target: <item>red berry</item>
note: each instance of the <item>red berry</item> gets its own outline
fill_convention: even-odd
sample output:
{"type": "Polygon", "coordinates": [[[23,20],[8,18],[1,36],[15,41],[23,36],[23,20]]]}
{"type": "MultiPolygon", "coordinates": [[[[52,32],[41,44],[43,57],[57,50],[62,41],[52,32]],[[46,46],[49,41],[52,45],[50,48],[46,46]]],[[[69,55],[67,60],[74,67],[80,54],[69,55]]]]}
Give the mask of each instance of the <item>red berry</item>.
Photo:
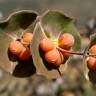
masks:
{"type": "Polygon", "coordinates": [[[63,62],[64,60],[62,53],[61,53],[56,49],[52,49],[54,50],[49,51],[46,53],[45,54],[45,60],[50,64],[56,67],[60,66],[63,62]]]}
{"type": "Polygon", "coordinates": [[[96,58],[92,57],[88,57],[87,60],[87,64],[88,68],[92,70],[96,70],[96,58]]]}
{"type": "Polygon", "coordinates": [[[42,51],[47,52],[53,49],[54,47],[54,45],[50,39],[46,38],[45,38],[41,40],[40,43],[40,47],[42,51]]]}
{"type": "Polygon", "coordinates": [[[31,44],[33,36],[33,34],[29,32],[27,32],[23,34],[21,41],[23,45],[29,46],[31,44]]]}
{"type": "Polygon", "coordinates": [[[91,48],[89,50],[89,54],[96,54],[96,45],[95,45],[91,46],[91,48]]]}
{"type": "Polygon", "coordinates": [[[25,47],[24,47],[22,51],[18,56],[19,59],[22,60],[29,60],[30,56],[31,56],[30,51],[30,49],[25,47]]]}
{"type": "Polygon", "coordinates": [[[70,49],[74,44],[74,37],[69,33],[64,33],[64,34],[60,36],[58,41],[59,45],[59,47],[66,49],[70,49]]]}
{"type": "Polygon", "coordinates": [[[16,41],[12,41],[9,46],[9,49],[12,54],[16,55],[20,54],[22,50],[24,47],[21,43],[22,42],[16,41]]]}

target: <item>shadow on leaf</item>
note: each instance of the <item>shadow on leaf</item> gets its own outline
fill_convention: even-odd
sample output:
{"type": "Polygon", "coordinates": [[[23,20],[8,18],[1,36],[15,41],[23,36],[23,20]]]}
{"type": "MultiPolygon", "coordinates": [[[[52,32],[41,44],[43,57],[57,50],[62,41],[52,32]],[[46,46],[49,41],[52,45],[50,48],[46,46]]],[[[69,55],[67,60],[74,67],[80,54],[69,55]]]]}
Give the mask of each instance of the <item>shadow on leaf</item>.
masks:
{"type": "Polygon", "coordinates": [[[20,77],[28,77],[36,73],[36,69],[33,63],[32,56],[30,56],[30,59],[26,61],[20,60],[17,59],[16,56],[14,56],[8,49],[8,56],[10,61],[15,62],[17,61],[18,63],[15,67],[13,71],[12,69],[13,74],[12,72],[13,76],[20,77]]]}
{"type": "Polygon", "coordinates": [[[96,70],[89,70],[88,74],[89,78],[90,81],[94,84],[96,84],[96,70]]]}

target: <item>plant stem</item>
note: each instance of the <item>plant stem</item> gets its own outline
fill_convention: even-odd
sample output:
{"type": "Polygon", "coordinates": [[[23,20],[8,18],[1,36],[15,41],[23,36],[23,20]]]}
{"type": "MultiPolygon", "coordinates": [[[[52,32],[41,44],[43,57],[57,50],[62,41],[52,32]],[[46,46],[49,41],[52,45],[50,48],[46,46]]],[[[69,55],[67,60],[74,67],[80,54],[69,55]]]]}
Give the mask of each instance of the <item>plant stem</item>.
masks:
{"type": "MultiPolygon", "coordinates": [[[[55,47],[60,51],[66,53],[68,53],[72,55],[79,55],[83,56],[84,54],[84,52],[75,52],[66,50],[59,47],[55,47]]],[[[86,57],[90,57],[88,56],[95,57],[96,59],[96,54],[89,54],[89,52],[87,52],[86,57]]]]}
{"type": "Polygon", "coordinates": [[[57,70],[60,76],[62,76],[62,74],[59,69],[58,67],[57,70]]]}
{"type": "Polygon", "coordinates": [[[62,52],[67,53],[74,55],[84,55],[84,53],[82,52],[74,52],[63,49],[59,47],[56,48],[62,52]]]}

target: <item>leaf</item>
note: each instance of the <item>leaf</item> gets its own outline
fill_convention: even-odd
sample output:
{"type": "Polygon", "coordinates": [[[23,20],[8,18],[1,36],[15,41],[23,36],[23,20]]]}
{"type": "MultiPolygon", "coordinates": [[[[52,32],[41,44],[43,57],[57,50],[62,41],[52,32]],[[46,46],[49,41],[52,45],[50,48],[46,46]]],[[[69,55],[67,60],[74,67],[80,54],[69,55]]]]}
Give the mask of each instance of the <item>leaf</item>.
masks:
{"type": "MultiPolygon", "coordinates": [[[[32,49],[33,59],[36,69],[36,72],[37,74],[46,76],[46,77],[51,79],[55,78],[60,77],[61,74],[64,75],[65,71],[67,68],[67,64],[61,64],[59,68],[60,69],[55,69],[51,67],[49,67],[51,66],[46,63],[48,62],[45,62],[42,58],[42,53],[39,49],[39,44],[41,39],[45,36],[47,36],[49,38],[54,39],[58,39],[58,37],[62,34],[66,32],[70,32],[74,37],[75,39],[75,43],[73,49],[75,51],[79,50],[80,48],[81,43],[80,36],[75,27],[74,26],[73,20],[70,18],[59,12],[55,11],[49,11],[47,12],[41,16],[40,21],[36,26],[34,31],[34,35],[31,46],[32,49]]],[[[63,63],[66,63],[69,61],[67,59],[66,62],[63,63]]]]}
{"type": "MultiPolygon", "coordinates": [[[[58,37],[62,34],[66,32],[70,32],[74,37],[75,39],[75,43],[73,49],[75,51],[79,50],[80,48],[81,43],[80,36],[75,27],[74,26],[73,20],[70,18],[59,12],[55,11],[48,11],[48,12],[41,16],[40,19],[40,20],[36,26],[34,31],[34,35],[31,46],[33,59],[36,69],[36,73],[40,75],[43,75],[50,79],[56,78],[62,76],[60,75],[64,75],[65,71],[67,68],[67,64],[61,64],[59,68],[58,69],[54,68],[51,67],[49,63],[48,65],[47,63],[42,57],[43,54],[42,53],[40,49],[39,51],[39,44],[41,39],[45,36],[47,36],[49,38],[54,39],[58,39],[58,37]]],[[[67,63],[69,59],[67,60],[65,60],[67,61],[63,63],[67,63]]]]}
{"type": "Polygon", "coordinates": [[[85,50],[84,57],[83,62],[84,60],[84,72],[85,78],[89,81],[94,84],[96,84],[96,71],[94,70],[89,69],[87,65],[87,61],[86,63],[87,59],[86,61],[87,56],[86,56],[90,47],[95,44],[96,44],[96,34],[94,34],[90,36],[90,42],[86,49],[85,50]]]}
{"type": "Polygon", "coordinates": [[[39,21],[36,25],[36,26],[33,33],[34,36],[32,41],[31,48],[32,55],[34,64],[36,68],[36,72],[38,75],[42,75],[50,79],[52,79],[56,78],[60,76],[60,75],[61,72],[61,74],[64,73],[66,66],[67,68],[66,64],[64,65],[63,63],[61,67],[60,65],[60,67],[58,70],[56,69],[50,69],[50,66],[46,66],[46,62],[45,64],[41,56],[42,53],[40,54],[39,46],[40,42],[40,40],[46,36],[46,35],[43,30],[41,25],[39,21]],[[60,71],[60,73],[59,72],[58,71],[60,71]]]}
{"type": "Polygon", "coordinates": [[[57,11],[50,11],[46,12],[42,17],[42,21],[41,19],[42,22],[42,25],[44,29],[46,35],[50,38],[57,38],[62,34],[66,32],[70,33],[74,36],[75,40],[75,45],[74,43],[73,49],[74,51],[78,51],[80,48],[81,44],[80,35],[78,31],[76,29],[74,25],[74,22],[72,18],[71,20],[71,18],[64,15],[64,14],[57,11]]]}
{"type": "Polygon", "coordinates": [[[5,71],[9,72],[14,75],[16,76],[18,72],[20,74],[21,72],[21,75],[19,75],[21,78],[23,73],[23,76],[26,72],[27,74],[26,76],[34,73],[35,68],[33,65],[32,59],[31,62],[29,65],[25,65],[29,63],[28,62],[18,61],[15,62],[14,60],[14,62],[9,60],[11,59],[8,56],[8,47],[10,42],[14,39],[16,39],[21,38],[22,34],[27,31],[33,32],[36,20],[37,14],[36,12],[29,10],[30,11],[26,10],[21,10],[23,11],[20,11],[13,13],[5,20],[0,22],[0,67],[2,67],[5,71]],[[21,65],[19,64],[20,62],[21,64],[21,65]],[[33,68],[34,70],[31,69],[33,68]]]}

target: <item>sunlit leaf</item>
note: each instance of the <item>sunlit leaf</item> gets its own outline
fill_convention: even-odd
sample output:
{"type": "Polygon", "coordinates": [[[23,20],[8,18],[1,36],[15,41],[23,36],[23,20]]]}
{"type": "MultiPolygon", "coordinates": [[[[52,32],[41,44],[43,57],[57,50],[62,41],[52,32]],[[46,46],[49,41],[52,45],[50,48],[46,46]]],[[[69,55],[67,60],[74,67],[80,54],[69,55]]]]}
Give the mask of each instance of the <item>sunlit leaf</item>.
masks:
{"type": "MultiPolygon", "coordinates": [[[[32,41],[31,48],[32,48],[33,60],[36,68],[37,74],[43,75],[47,77],[53,79],[51,78],[56,78],[60,76],[61,73],[63,75],[67,67],[67,64],[61,64],[59,68],[57,69],[51,68],[50,65],[46,64],[48,63],[44,61],[41,55],[42,55],[41,51],[39,49],[39,44],[41,39],[45,36],[47,36],[49,38],[54,39],[58,39],[59,36],[64,33],[67,32],[71,33],[74,37],[75,39],[75,43],[72,49],[74,50],[72,51],[76,51],[80,49],[81,42],[79,33],[76,29],[75,27],[72,19],[59,12],[55,11],[48,11],[48,12],[44,14],[44,15],[40,17],[40,23],[39,21],[35,28],[34,32],[34,36],[32,41]]],[[[67,59],[66,62],[63,63],[66,63],[69,61],[67,59]]]]}
{"type": "Polygon", "coordinates": [[[60,75],[61,72],[61,74],[64,73],[65,69],[67,66],[63,64],[64,65],[60,66],[61,67],[57,70],[58,69],[53,69],[44,62],[40,54],[39,46],[40,42],[40,40],[46,36],[46,35],[42,29],[41,24],[40,26],[40,22],[39,21],[36,25],[34,32],[34,35],[31,46],[33,59],[35,67],[36,67],[36,72],[38,75],[42,75],[45,76],[50,79],[56,78],[60,76],[60,75]],[[60,71],[60,73],[59,72],[57,71],[60,71]]]}
{"type": "Polygon", "coordinates": [[[80,35],[76,28],[75,29],[74,20],[73,19],[64,15],[64,14],[57,11],[49,11],[45,13],[42,18],[42,25],[47,36],[51,38],[57,38],[62,34],[68,32],[66,33],[70,33],[74,36],[75,40],[75,43],[73,47],[73,50],[76,51],[80,49],[81,44],[80,35]]]}

